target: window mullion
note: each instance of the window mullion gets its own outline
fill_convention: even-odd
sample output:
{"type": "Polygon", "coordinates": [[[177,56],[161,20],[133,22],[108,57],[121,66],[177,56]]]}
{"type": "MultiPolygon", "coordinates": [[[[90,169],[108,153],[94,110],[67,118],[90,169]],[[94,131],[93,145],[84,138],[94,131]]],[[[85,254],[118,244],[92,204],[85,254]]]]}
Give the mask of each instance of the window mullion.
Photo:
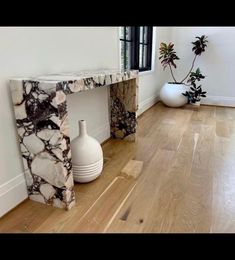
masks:
{"type": "Polygon", "coordinates": [[[139,27],[135,27],[135,69],[139,69],[139,34],[140,32],[139,27]]]}
{"type": "Polygon", "coordinates": [[[152,28],[150,27],[148,27],[148,33],[147,37],[148,35],[147,40],[148,43],[147,48],[147,67],[151,68],[151,64],[152,48],[152,28]]]}
{"type": "Polygon", "coordinates": [[[132,39],[131,44],[131,67],[129,68],[133,69],[135,66],[135,55],[134,51],[135,47],[135,32],[133,27],[131,27],[131,41],[132,39]]]}
{"type": "Polygon", "coordinates": [[[145,33],[145,26],[143,26],[142,34],[142,38],[143,40],[142,42],[144,45],[145,41],[144,37],[145,33]]]}
{"type": "Polygon", "coordinates": [[[127,67],[126,50],[127,45],[126,40],[126,27],[124,27],[124,69],[126,69],[127,67]]]}

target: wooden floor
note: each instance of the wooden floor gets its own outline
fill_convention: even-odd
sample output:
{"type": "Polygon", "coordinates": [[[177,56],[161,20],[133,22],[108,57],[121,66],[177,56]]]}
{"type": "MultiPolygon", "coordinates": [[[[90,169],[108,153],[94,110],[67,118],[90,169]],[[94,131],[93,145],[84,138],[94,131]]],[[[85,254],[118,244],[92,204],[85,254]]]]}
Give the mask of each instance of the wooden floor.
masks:
{"type": "Polygon", "coordinates": [[[0,219],[0,232],[119,232],[191,232],[235,232],[235,109],[222,107],[202,106],[198,110],[189,106],[177,109],[169,108],[159,103],[142,115],[138,121],[138,139],[134,143],[116,140],[111,140],[104,144],[105,165],[102,175],[96,180],[88,184],[75,184],[77,206],[69,211],[54,208],[35,202],[27,200],[0,219]],[[143,167],[139,177],[136,171],[131,175],[131,169],[125,173],[129,160],[140,161],[138,165],[143,167]]]}

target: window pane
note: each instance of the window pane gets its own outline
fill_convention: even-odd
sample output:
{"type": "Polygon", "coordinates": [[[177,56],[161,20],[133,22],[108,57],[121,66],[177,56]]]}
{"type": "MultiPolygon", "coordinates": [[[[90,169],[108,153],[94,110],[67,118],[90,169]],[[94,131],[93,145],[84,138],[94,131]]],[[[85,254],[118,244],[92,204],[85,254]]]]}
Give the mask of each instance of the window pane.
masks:
{"type": "Polygon", "coordinates": [[[143,67],[147,67],[147,45],[142,46],[144,47],[143,50],[143,67]]]}
{"type": "Polygon", "coordinates": [[[120,39],[124,39],[124,27],[120,27],[120,39]]]}
{"type": "Polygon", "coordinates": [[[125,42],[124,41],[120,41],[121,43],[121,69],[124,69],[125,68],[125,64],[123,63],[125,63],[124,56],[124,46],[125,42]]]}
{"type": "Polygon", "coordinates": [[[139,68],[142,68],[143,66],[143,58],[142,60],[143,56],[143,46],[141,43],[139,46],[139,68]]]}
{"type": "Polygon", "coordinates": [[[126,40],[131,40],[131,27],[125,27],[126,29],[126,40]]]}
{"type": "Polygon", "coordinates": [[[140,43],[144,42],[143,41],[143,27],[140,27],[140,37],[139,35],[140,43]]]}
{"type": "Polygon", "coordinates": [[[131,67],[131,43],[130,42],[126,42],[127,46],[126,55],[126,64],[125,68],[128,69],[132,68],[131,67]]]}
{"type": "Polygon", "coordinates": [[[151,61],[151,54],[152,50],[150,49],[152,45],[151,44],[152,39],[148,38],[150,37],[148,36],[152,34],[152,31],[151,27],[145,26],[140,26],[138,31],[136,27],[120,27],[120,34],[121,62],[121,69],[128,69],[128,70],[132,68],[138,69],[138,68],[142,71],[146,70],[151,69],[151,68],[147,66],[150,65],[151,61]],[[136,30],[132,32],[132,30],[136,30]]]}
{"type": "Polygon", "coordinates": [[[146,25],[144,28],[144,43],[147,43],[147,40],[148,28],[146,25]]]}

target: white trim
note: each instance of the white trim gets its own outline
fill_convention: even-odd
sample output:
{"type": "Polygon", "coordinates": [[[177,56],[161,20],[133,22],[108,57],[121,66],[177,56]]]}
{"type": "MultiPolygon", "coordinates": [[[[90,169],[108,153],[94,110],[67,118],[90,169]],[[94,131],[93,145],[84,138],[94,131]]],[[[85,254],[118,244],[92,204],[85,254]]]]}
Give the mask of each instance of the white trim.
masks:
{"type": "Polygon", "coordinates": [[[235,107],[235,97],[231,97],[215,96],[207,96],[206,98],[202,98],[201,100],[201,104],[210,105],[224,106],[228,106],[235,107]]]}
{"type": "Polygon", "coordinates": [[[118,45],[119,47],[118,60],[119,69],[121,70],[121,43],[120,39],[121,33],[121,26],[119,26],[118,29],[118,45]]]}
{"type": "Polygon", "coordinates": [[[151,74],[155,73],[155,70],[151,69],[151,70],[139,72],[139,77],[140,77],[151,74]]]}
{"type": "Polygon", "coordinates": [[[121,28],[119,25],[118,29],[118,33],[117,31],[118,37],[117,36],[118,43],[118,67],[121,71],[121,47],[120,40],[121,28]]]}
{"type": "Polygon", "coordinates": [[[0,186],[0,217],[1,217],[20,203],[28,197],[25,178],[23,174],[19,174],[19,175],[15,177],[7,182],[1,185],[0,186]]]}
{"type": "Polygon", "coordinates": [[[160,101],[160,99],[159,95],[158,95],[151,97],[139,103],[139,108],[137,112],[137,116],[139,116],[145,111],[155,104],[160,101]]]}

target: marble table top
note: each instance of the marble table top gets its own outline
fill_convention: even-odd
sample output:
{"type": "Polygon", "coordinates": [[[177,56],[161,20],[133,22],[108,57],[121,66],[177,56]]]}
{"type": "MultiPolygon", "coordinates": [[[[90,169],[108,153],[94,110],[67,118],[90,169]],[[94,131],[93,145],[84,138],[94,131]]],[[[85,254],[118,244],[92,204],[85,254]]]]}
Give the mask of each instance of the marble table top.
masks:
{"type": "Polygon", "coordinates": [[[43,75],[35,77],[21,78],[14,78],[10,79],[11,90],[13,95],[13,101],[15,97],[23,94],[26,95],[31,92],[31,89],[36,89],[43,94],[48,93],[57,92],[57,97],[64,99],[64,95],[68,95],[74,93],[88,90],[121,82],[133,79],[138,79],[138,70],[130,70],[126,71],[118,70],[101,70],[89,71],[85,71],[73,72],[68,73],[52,74],[43,75]]]}
{"type": "Polygon", "coordinates": [[[138,77],[138,70],[123,70],[113,69],[110,69],[106,70],[86,70],[74,72],[70,72],[54,74],[49,74],[41,75],[33,77],[20,77],[12,78],[9,80],[20,81],[30,81],[58,83],[61,82],[76,81],[88,79],[92,78],[97,82],[108,77],[111,77],[112,83],[113,83],[134,78],[138,77]]]}
{"type": "Polygon", "coordinates": [[[126,71],[122,70],[118,70],[100,70],[88,71],[86,70],[82,71],[65,73],[41,75],[42,76],[23,78],[13,78],[9,80],[12,86],[12,90],[14,97],[15,95],[19,96],[19,92],[23,91],[26,96],[30,89],[35,88],[44,93],[48,93],[57,92],[59,96],[62,92],[66,95],[82,91],[93,89],[97,87],[107,86],[113,84],[133,79],[138,79],[138,70],[130,70],[126,71]]]}

